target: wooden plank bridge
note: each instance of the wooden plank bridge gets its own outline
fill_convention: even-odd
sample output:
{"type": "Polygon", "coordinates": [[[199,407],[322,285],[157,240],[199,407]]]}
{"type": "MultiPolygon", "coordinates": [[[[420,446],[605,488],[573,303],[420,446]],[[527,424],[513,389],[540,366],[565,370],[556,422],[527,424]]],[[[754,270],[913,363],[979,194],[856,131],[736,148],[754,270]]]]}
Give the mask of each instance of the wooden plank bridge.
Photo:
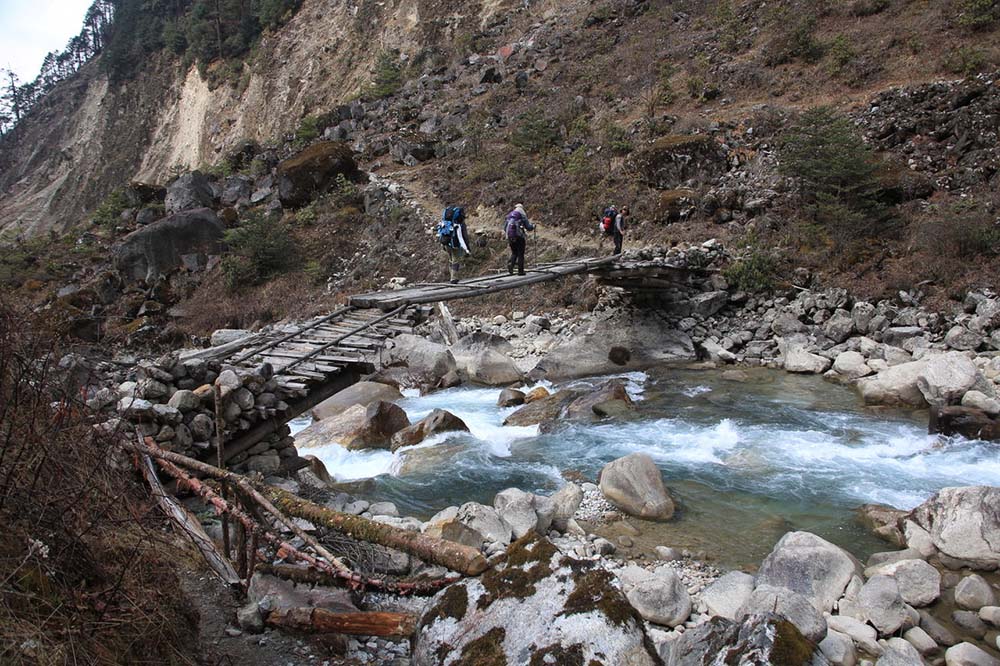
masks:
{"type": "Polygon", "coordinates": [[[387,340],[402,333],[410,333],[430,315],[433,303],[469,298],[515,289],[579,274],[596,274],[605,283],[649,278],[650,272],[660,276],[682,268],[658,262],[652,264],[625,261],[618,257],[576,259],[533,266],[523,276],[501,273],[468,279],[455,283],[430,283],[413,285],[400,289],[376,292],[350,297],[348,305],[308,321],[245,337],[225,345],[182,353],[183,358],[199,358],[234,367],[239,371],[254,372],[266,364],[279,386],[278,396],[287,407],[273,412],[245,432],[233,433],[223,453],[226,460],[250,448],[285,424],[375,369],[387,340]]]}

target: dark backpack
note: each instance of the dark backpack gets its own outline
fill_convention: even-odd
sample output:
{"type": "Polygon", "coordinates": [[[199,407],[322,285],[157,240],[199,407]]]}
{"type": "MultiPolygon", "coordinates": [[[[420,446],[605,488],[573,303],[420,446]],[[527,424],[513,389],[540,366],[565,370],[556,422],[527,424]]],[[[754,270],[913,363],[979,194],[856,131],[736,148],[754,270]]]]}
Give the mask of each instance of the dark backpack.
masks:
{"type": "Polygon", "coordinates": [[[524,236],[521,226],[522,216],[520,212],[516,210],[508,214],[505,223],[505,230],[506,236],[509,241],[518,239],[524,236]]]}
{"type": "Polygon", "coordinates": [[[459,224],[464,220],[464,209],[460,207],[445,207],[438,229],[438,237],[440,242],[447,247],[457,247],[457,233],[459,224]]]}

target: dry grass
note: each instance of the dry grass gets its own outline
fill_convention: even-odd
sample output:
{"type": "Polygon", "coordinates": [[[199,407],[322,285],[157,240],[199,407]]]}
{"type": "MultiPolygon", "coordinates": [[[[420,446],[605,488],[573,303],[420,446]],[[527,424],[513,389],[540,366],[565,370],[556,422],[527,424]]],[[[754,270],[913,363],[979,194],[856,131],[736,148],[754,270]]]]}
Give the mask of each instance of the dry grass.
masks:
{"type": "Polygon", "coordinates": [[[117,453],[108,435],[95,430],[77,396],[82,375],[59,368],[56,345],[25,315],[0,302],[0,523],[5,527],[0,542],[0,664],[193,664],[190,642],[181,639],[191,633],[195,621],[179,594],[172,558],[178,555],[160,530],[162,520],[131,473],[129,462],[117,453]]]}

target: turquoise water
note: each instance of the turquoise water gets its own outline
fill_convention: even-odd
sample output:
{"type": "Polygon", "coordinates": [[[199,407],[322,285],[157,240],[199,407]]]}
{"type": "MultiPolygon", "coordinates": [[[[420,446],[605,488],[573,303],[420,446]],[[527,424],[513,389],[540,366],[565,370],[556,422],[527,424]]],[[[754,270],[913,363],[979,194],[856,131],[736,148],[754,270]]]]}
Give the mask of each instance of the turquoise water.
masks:
{"type": "MultiPolygon", "coordinates": [[[[1000,485],[1000,461],[989,443],[940,439],[926,434],[926,414],[866,409],[852,390],[816,378],[768,370],[745,371],[747,381],[728,381],[719,370],[661,369],[623,375],[638,408],[630,421],[569,425],[555,433],[539,434],[537,427],[505,428],[501,421],[513,410],[496,408],[498,389],[458,388],[400,402],[413,421],[440,407],[459,415],[470,427],[471,433],[447,434],[401,452],[348,452],[336,445],[303,451],[319,456],[338,480],[370,478],[365,498],[394,501],[402,512],[426,518],[442,508],[472,500],[489,503],[497,491],[513,486],[547,495],[562,485],[565,472],[581,473],[592,481],[606,462],[639,450],[654,458],[680,507],[677,519],[665,525],[642,524],[643,535],[666,544],[704,550],[726,564],[741,566],[759,562],[783,532],[801,528],[822,535],[863,557],[888,547],[855,524],[853,509],[864,502],[878,502],[911,509],[943,486],[977,484],[1000,485]]],[[[576,384],[599,384],[602,378],[576,384]]]]}

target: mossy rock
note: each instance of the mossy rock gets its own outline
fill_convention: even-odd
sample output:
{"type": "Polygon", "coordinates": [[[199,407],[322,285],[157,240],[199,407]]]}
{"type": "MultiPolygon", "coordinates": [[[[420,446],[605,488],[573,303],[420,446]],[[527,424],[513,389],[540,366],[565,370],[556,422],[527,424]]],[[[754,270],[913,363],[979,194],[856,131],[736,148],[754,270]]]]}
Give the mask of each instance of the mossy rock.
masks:
{"type": "Polygon", "coordinates": [[[642,666],[660,663],[644,630],[642,621],[613,581],[612,575],[589,561],[578,561],[565,556],[547,539],[531,533],[509,546],[505,563],[476,579],[467,579],[444,590],[436,596],[421,619],[413,646],[411,663],[415,666],[447,665],[530,666],[553,663],[584,666],[599,664],[628,664],[642,666]]]}
{"type": "Polygon", "coordinates": [[[359,171],[352,148],[346,142],[320,141],[279,163],[276,170],[279,198],[283,206],[294,208],[306,205],[318,195],[328,190],[335,182],[338,175],[343,175],[349,179],[357,178],[359,171]]]}

